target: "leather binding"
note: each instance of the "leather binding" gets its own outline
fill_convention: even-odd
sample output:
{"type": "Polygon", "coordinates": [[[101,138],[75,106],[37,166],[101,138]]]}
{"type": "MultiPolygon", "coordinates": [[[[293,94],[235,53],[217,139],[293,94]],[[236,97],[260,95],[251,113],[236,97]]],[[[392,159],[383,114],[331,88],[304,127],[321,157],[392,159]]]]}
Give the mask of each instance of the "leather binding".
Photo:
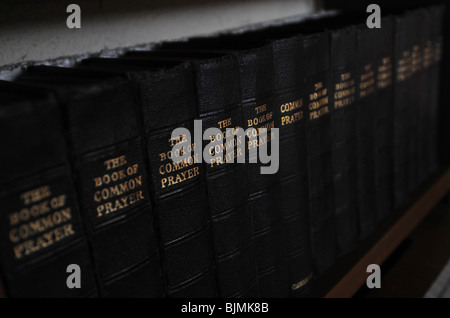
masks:
{"type": "Polygon", "coordinates": [[[110,74],[98,74],[81,70],[42,66],[28,67],[27,72],[18,79],[22,82],[40,86],[57,92],[65,115],[72,160],[76,173],[76,181],[88,237],[92,247],[94,262],[99,281],[101,297],[163,297],[163,290],[158,251],[153,222],[143,144],[139,131],[135,98],[136,89],[133,82],[123,77],[110,78],[110,74]]]}
{"type": "Polygon", "coordinates": [[[428,135],[431,128],[429,118],[430,114],[428,110],[429,106],[430,92],[428,86],[430,79],[430,70],[432,55],[431,26],[432,22],[431,17],[427,9],[422,8],[416,13],[417,19],[416,25],[420,25],[420,27],[416,27],[417,36],[419,40],[418,44],[419,48],[416,54],[416,80],[418,88],[416,92],[417,113],[416,130],[417,137],[416,150],[417,154],[416,159],[416,189],[423,184],[430,173],[430,164],[427,162],[428,158],[428,135]]]}
{"type": "Polygon", "coordinates": [[[287,246],[287,256],[285,264],[287,271],[291,297],[298,297],[307,295],[310,291],[313,271],[313,264],[311,248],[311,235],[310,230],[308,172],[306,133],[307,117],[307,94],[304,86],[306,62],[302,35],[275,40],[272,42],[274,65],[274,101],[277,113],[277,121],[276,125],[279,129],[280,159],[279,176],[280,182],[279,190],[281,203],[280,210],[283,214],[284,225],[281,229],[286,229],[286,234],[287,243],[280,241],[287,246]]]}
{"type": "Polygon", "coordinates": [[[49,95],[36,92],[17,90],[9,83],[1,82],[0,87],[0,97],[2,101],[0,108],[0,141],[2,148],[0,159],[0,200],[2,207],[0,227],[1,239],[1,270],[4,287],[8,297],[52,297],[96,297],[98,293],[93,266],[82,223],[67,152],[67,145],[64,137],[61,116],[54,99],[49,95]],[[81,288],[70,289],[66,284],[66,280],[70,274],[65,272],[70,264],[80,265],[81,275],[81,288]]]}
{"type": "Polygon", "coordinates": [[[423,136],[419,135],[423,132],[423,118],[419,117],[421,115],[421,105],[422,97],[427,94],[421,83],[424,73],[422,70],[422,50],[424,45],[423,30],[427,28],[424,25],[424,19],[421,8],[407,12],[409,24],[408,32],[411,42],[409,43],[411,52],[411,67],[410,90],[407,97],[409,102],[407,135],[408,159],[408,179],[407,190],[410,197],[413,193],[418,188],[421,175],[419,163],[420,155],[419,147],[423,136]]]}
{"type": "Polygon", "coordinates": [[[308,159],[309,189],[311,236],[312,250],[316,275],[320,276],[324,273],[335,263],[337,255],[336,230],[333,196],[333,174],[331,154],[331,123],[329,99],[330,86],[329,61],[329,35],[328,31],[307,34],[304,38],[305,60],[308,61],[305,70],[305,80],[307,115],[306,139],[308,159]]]}
{"type": "MultiPolygon", "coordinates": [[[[294,135],[300,140],[304,140],[305,148],[301,147],[302,143],[297,143],[295,149],[284,150],[288,145],[284,136],[292,133],[282,128],[280,132],[280,177],[283,178],[283,170],[290,171],[299,171],[297,176],[293,173],[289,188],[297,188],[296,196],[280,202],[287,204],[283,207],[288,215],[297,204],[299,208],[292,218],[304,231],[297,230],[297,238],[293,235],[286,239],[293,244],[291,251],[298,250],[292,254],[302,259],[302,270],[295,270],[289,274],[303,277],[290,286],[294,294],[301,295],[308,290],[311,277],[311,253],[313,254],[316,274],[321,275],[331,267],[337,257],[333,194],[333,181],[331,159],[331,148],[330,119],[328,103],[329,66],[328,33],[320,31],[327,25],[331,25],[336,22],[334,17],[322,20],[314,20],[285,25],[280,28],[272,27],[260,32],[267,38],[275,39],[280,38],[289,41],[289,37],[293,37],[302,42],[302,52],[296,51],[297,55],[291,55],[287,52],[274,57],[275,64],[285,65],[284,70],[292,68],[285,63],[291,59],[283,60],[288,56],[294,56],[294,66],[304,65],[306,67],[293,69],[296,73],[295,78],[301,81],[295,88],[291,86],[286,92],[292,96],[304,96],[305,121],[304,125],[292,126],[292,130],[299,129],[294,135]],[[324,109],[309,111],[310,104],[314,107],[324,109]],[[297,158],[299,164],[296,169],[293,158],[297,158]],[[304,229],[309,219],[310,225],[310,230],[304,229]],[[311,249],[305,246],[308,242],[312,245],[311,249]],[[302,164],[306,169],[306,181],[303,169],[302,164]],[[317,136],[323,143],[316,143],[317,136]],[[306,195],[308,202],[301,199],[306,195]],[[304,238],[309,233],[311,239],[304,238]],[[309,118],[320,117],[313,121],[309,118]],[[309,214],[302,214],[307,210],[309,214]],[[300,34],[304,35],[303,39],[300,34]]],[[[275,82],[287,80],[282,72],[275,75],[275,82]]],[[[255,31],[248,36],[249,40],[258,35],[259,31],[255,31]]],[[[293,104],[303,101],[297,100],[289,101],[293,104]]],[[[280,94],[275,90],[275,99],[280,94]]],[[[279,190],[285,194],[290,191],[279,190]]],[[[289,228],[294,231],[296,225],[289,228]]],[[[277,117],[282,118],[281,114],[277,117]]]]}
{"type": "Polygon", "coordinates": [[[375,58],[376,58],[374,45],[376,37],[374,32],[363,23],[358,25],[357,30],[357,58],[358,62],[357,71],[357,110],[356,114],[357,122],[357,145],[356,150],[357,154],[358,200],[358,209],[360,224],[360,238],[365,238],[374,231],[376,223],[375,179],[374,171],[375,163],[375,128],[376,122],[375,118],[377,111],[376,107],[375,58]]]}
{"type": "MultiPolygon", "coordinates": [[[[275,125],[275,115],[273,99],[273,55],[272,48],[268,45],[255,48],[239,49],[242,45],[237,38],[230,41],[220,41],[223,43],[216,45],[211,45],[210,41],[205,41],[201,43],[190,43],[189,48],[193,49],[197,46],[204,46],[203,49],[212,48],[224,50],[221,52],[233,54],[237,59],[239,68],[241,99],[241,108],[243,119],[243,130],[251,127],[256,129],[267,128],[267,138],[256,143],[245,140],[245,150],[246,162],[245,166],[249,192],[247,203],[252,222],[252,236],[256,270],[255,276],[257,292],[254,296],[263,297],[280,297],[287,296],[287,284],[283,285],[284,268],[281,267],[282,258],[280,241],[281,237],[281,219],[276,212],[278,198],[275,187],[278,175],[265,175],[260,172],[261,163],[249,163],[250,157],[250,149],[254,150],[259,148],[260,143],[266,143],[269,148],[272,136],[271,130],[275,125]]],[[[207,40],[213,41],[217,38],[211,38],[207,40]]]]}
{"type": "MultiPolygon", "coordinates": [[[[277,204],[281,198],[277,195],[274,187],[277,183],[278,174],[261,174],[260,169],[262,165],[258,159],[258,163],[247,163],[245,166],[247,173],[249,192],[248,205],[253,221],[253,233],[255,256],[257,271],[257,279],[258,297],[280,297],[287,296],[288,284],[283,284],[284,268],[281,263],[283,259],[281,240],[281,230],[285,228],[281,223],[283,216],[277,215],[277,204]]],[[[267,45],[259,48],[244,50],[235,53],[239,64],[244,129],[253,128],[258,129],[263,127],[267,129],[267,136],[265,140],[259,140],[257,144],[246,140],[246,161],[250,160],[248,151],[258,149],[261,143],[266,143],[269,150],[271,146],[272,138],[271,128],[276,126],[276,114],[273,96],[273,82],[274,78],[273,67],[273,54],[271,46],[267,45]]]]}
{"type": "Polygon", "coordinates": [[[393,148],[393,138],[394,80],[393,76],[394,44],[394,21],[393,16],[386,16],[381,19],[382,29],[373,29],[376,38],[375,42],[377,46],[375,67],[376,79],[376,96],[375,129],[375,160],[374,164],[375,180],[376,219],[378,223],[385,218],[393,209],[393,174],[392,170],[393,160],[392,156],[393,148]]]}
{"type": "MultiPolygon", "coordinates": [[[[197,114],[194,85],[193,70],[190,64],[174,62],[177,66],[167,66],[168,61],[162,61],[123,59],[103,59],[84,60],[85,66],[125,71],[135,80],[138,86],[138,93],[145,132],[152,184],[151,190],[154,204],[154,209],[158,223],[161,242],[161,252],[167,296],[172,297],[217,297],[218,291],[214,266],[214,256],[211,241],[211,225],[208,209],[204,166],[200,163],[195,163],[194,157],[182,164],[174,164],[171,159],[173,144],[182,140],[171,140],[171,133],[175,128],[186,127],[194,137],[193,127],[197,114]],[[150,65],[154,70],[146,70],[150,65]]],[[[202,147],[191,140],[193,147],[202,147]]]]}
{"type": "Polygon", "coordinates": [[[443,46],[443,30],[444,18],[446,15],[445,11],[446,9],[444,5],[438,5],[429,8],[432,22],[431,27],[431,31],[433,51],[433,57],[430,72],[430,80],[428,84],[430,92],[429,108],[430,116],[430,131],[428,141],[429,147],[430,147],[428,152],[429,156],[428,160],[429,162],[431,172],[436,172],[439,166],[438,153],[438,144],[439,136],[438,132],[439,122],[439,108],[440,102],[439,98],[440,90],[440,83],[442,62],[443,46]]]}
{"type": "Polygon", "coordinates": [[[394,112],[394,157],[393,167],[394,173],[394,208],[399,208],[407,201],[408,197],[409,173],[409,148],[408,140],[410,137],[408,134],[411,121],[410,116],[412,106],[411,102],[416,103],[411,99],[412,91],[411,81],[412,73],[412,50],[415,34],[411,33],[410,31],[414,22],[411,15],[407,13],[403,13],[395,16],[395,89],[394,112]]]}
{"type": "MultiPolygon", "coordinates": [[[[213,242],[219,290],[219,297],[253,297],[257,296],[256,273],[256,266],[253,233],[253,219],[248,203],[249,189],[246,166],[237,163],[237,156],[241,156],[238,145],[245,142],[244,138],[235,137],[234,154],[234,163],[230,163],[231,157],[226,155],[226,139],[217,151],[221,152],[224,162],[204,162],[208,195],[209,212],[212,224],[213,242]]],[[[226,128],[245,127],[241,105],[242,100],[239,67],[239,62],[234,54],[212,54],[201,52],[172,51],[172,53],[162,52],[131,51],[127,53],[127,57],[157,59],[166,59],[192,61],[194,66],[194,78],[197,100],[197,106],[198,118],[202,120],[203,129],[216,127],[222,131],[222,135],[215,138],[223,138],[226,134],[226,128]]],[[[209,144],[211,140],[204,140],[203,149],[214,152],[209,144]]]]}
{"type": "Polygon", "coordinates": [[[258,295],[262,297],[300,297],[308,294],[312,272],[312,258],[310,250],[309,217],[306,164],[305,127],[303,108],[303,96],[299,91],[303,87],[302,61],[303,52],[301,36],[286,40],[274,41],[264,32],[256,32],[252,34],[224,35],[217,37],[202,37],[190,39],[187,43],[179,42],[166,43],[161,46],[165,50],[183,49],[212,50],[228,50],[236,55],[240,64],[242,99],[242,107],[246,124],[245,128],[249,128],[249,121],[254,128],[272,125],[280,130],[280,163],[279,172],[274,176],[260,175],[260,164],[247,164],[250,195],[249,200],[254,222],[254,239],[256,263],[258,274],[258,295]],[[279,90],[278,100],[269,101],[272,89],[279,90]],[[259,125],[254,125],[256,117],[264,119],[259,125]],[[257,105],[264,105],[264,108],[253,108],[257,105]]]}
{"type": "MultiPolygon", "coordinates": [[[[206,163],[210,213],[212,218],[215,248],[220,290],[220,297],[247,297],[256,295],[256,283],[254,279],[255,263],[253,241],[252,236],[253,232],[251,212],[247,203],[249,188],[247,179],[241,177],[246,174],[246,165],[238,164],[216,164],[206,163]]],[[[242,116],[239,65],[235,56],[229,55],[219,58],[206,60],[195,63],[199,118],[203,120],[204,127],[213,127],[220,128],[219,123],[228,119],[229,127],[244,127],[244,121],[242,116]]],[[[246,141],[236,138],[236,144],[246,141]]],[[[238,156],[238,148],[234,147],[234,153],[238,156]]],[[[210,142],[204,141],[204,147],[210,142]]]]}
{"type": "Polygon", "coordinates": [[[357,81],[356,64],[357,57],[356,30],[354,26],[332,28],[330,32],[330,60],[331,78],[329,100],[329,105],[331,112],[332,150],[335,214],[338,254],[342,256],[354,248],[358,242],[358,207],[356,194],[358,190],[357,185],[356,152],[356,85],[357,81]]]}

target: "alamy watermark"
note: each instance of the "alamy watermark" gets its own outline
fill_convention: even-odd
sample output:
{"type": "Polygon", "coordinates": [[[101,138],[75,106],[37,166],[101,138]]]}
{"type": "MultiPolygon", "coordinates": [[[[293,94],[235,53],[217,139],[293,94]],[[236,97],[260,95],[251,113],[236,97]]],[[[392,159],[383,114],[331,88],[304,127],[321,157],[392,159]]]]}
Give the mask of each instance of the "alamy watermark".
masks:
{"type": "MultiPolygon", "coordinates": [[[[177,128],[172,131],[171,138],[174,142],[172,150],[172,160],[175,164],[186,163],[188,164],[204,162],[212,166],[227,163],[246,163],[246,153],[248,153],[248,163],[260,163],[266,165],[260,167],[260,174],[273,174],[277,173],[279,166],[279,132],[278,128],[271,128],[269,132],[267,128],[257,128],[250,127],[245,130],[239,127],[227,128],[224,131],[218,128],[207,128],[203,133],[202,120],[194,120],[194,134],[193,139],[190,132],[187,128],[181,127],[177,128]],[[210,142],[203,148],[198,146],[203,144],[203,139],[210,142]],[[268,150],[270,144],[270,154],[268,150]]],[[[222,123],[221,127],[226,126],[226,123],[222,123]]]]}

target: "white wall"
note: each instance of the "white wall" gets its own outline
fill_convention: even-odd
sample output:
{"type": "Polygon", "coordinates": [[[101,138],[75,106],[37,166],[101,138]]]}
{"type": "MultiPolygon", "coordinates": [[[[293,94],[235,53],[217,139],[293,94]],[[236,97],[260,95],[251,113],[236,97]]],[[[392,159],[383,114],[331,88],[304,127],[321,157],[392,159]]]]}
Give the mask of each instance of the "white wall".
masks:
{"type": "Polygon", "coordinates": [[[86,0],[3,0],[0,12],[0,66],[32,60],[39,61],[63,56],[96,52],[101,50],[171,39],[177,39],[188,36],[208,33],[274,19],[313,12],[317,1],[313,0],[170,0],[106,0],[102,1],[86,0]],[[81,6],[81,29],[68,29],[66,25],[66,6],[72,2],[81,6]]]}

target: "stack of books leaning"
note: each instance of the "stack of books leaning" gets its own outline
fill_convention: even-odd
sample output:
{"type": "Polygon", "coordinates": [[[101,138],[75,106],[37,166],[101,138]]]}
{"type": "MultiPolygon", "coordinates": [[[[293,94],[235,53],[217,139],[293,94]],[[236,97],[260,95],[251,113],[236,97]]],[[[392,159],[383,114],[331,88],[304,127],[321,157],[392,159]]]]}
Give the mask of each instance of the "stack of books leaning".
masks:
{"type": "Polygon", "coordinates": [[[154,45],[149,51],[142,47],[123,49],[114,57],[88,57],[69,67],[30,64],[11,81],[0,81],[0,215],[1,279],[7,297],[307,297],[315,280],[327,272],[339,258],[353,250],[365,238],[372,234],[381,220],[410,201],[416,191],[437,169],[437,131],[440,64],[442,53],[442,26],[444,7],[434,6],[382,16],[380,28],[367,28],[366,17],[349,14],[322,14],[304,19],[154,45]],[[76,264],[81,272],[81,288],[68,288],[68,265],[76,264]],[[271,162],[258,160],[258,154],[269,149],[271,162]],[[262,171],[271,164],[274,169],[269,174],[262,171]],[[189,151],[183,161],[174,158],[189,151]],[[209,128],[216,128],[213,134],[205,135],[209,128]],[[246,134],[236,134],[240,127],[246,134]]]}

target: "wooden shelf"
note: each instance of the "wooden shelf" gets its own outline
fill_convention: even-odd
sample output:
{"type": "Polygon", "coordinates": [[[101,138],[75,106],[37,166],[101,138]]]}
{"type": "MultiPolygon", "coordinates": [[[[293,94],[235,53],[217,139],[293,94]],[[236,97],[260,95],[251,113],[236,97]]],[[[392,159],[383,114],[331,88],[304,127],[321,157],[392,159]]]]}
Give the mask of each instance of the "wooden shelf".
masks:
{"type": "Polygon", "coordinates": [[[407,207],[398,211],[381,223],[376,232],[370,237],[362,242],[354,251],[340,259],[334,267],[325,275],[317,280],[313,291],[310,297],[341,298],[348,298],[353,296],[365,283],[368,276],[366,269],[369,264],[376,264],[381,265],[411,233],[436,206],[446,195],[450,194],[450,168],[447,168],[442,171],[422,189],[416,195],[417,199],[407,207]]]}

